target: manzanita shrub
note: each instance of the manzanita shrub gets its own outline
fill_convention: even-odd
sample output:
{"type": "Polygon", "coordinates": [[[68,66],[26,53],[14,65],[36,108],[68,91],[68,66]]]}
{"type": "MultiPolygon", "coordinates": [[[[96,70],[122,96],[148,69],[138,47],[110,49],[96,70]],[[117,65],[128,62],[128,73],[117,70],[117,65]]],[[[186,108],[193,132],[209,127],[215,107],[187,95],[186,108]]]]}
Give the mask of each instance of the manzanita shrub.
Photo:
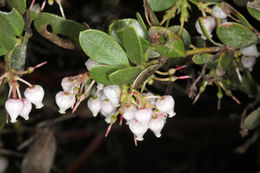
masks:
{"type": "MultiPolygon", "coordinates": [[[[179,79],[189,80],[190,84],[187,88],[188,94],[195,104],[208,85],[217,85],[216,95],[219,102],[215,109],[221,109],[221,100],[224,95],[231,97],[237,104],[241,103],[232,92],[236,90],[243,92],[250,98],[256,98],[257,102],[249,108],[256,109],[250,113],[248,106],[243,114],[241,124],[243,135],[249,130],[254,129],[260,125],[259,96],[259,84],[255,82],[251,74],[259,54],[257,46],[260,38],[260,32],[253,26],[258,24],[251,25],[242,14],[226,2],[215,0],[143,0],[145,14],[136,13],[136,18],[128,18],[111,21],[106,32],[95,29],[89,29],[84,25],[66,18],[60,1],[56,0],[60,8],[61,16],[45,12],[45,1],[40,5],[32,0],[28,8],[25,0],[14,1],[8,0],[10,12],[0,11],[0,55],[4,60],[4,71],[0,79],[1,85],[9,84],[9,93],[5,105],[6,110],[10,117],[10,122],[15,123],[18,115],[27,120],[33,104],[38,109],[43,107],[44,90],[41,86],[30,84],[21,77],[25,74],[31,73],[37,68],[45,64],[44,62],[34,67],[25,68],[27,44],[32,35],[32,26],[41,35],[55,44],[66,49],[82,49],[87,56],[86,63],[86,72],[77,75],[65,77],[61,82],[62,91],[56,94],[55,99],[60,113],[64,114],[69,111],[75,112],[80,104],[86,104],[95,117],[101,114],[108,124],[107,136],[114,123],[126,123],[133,134],[135,141],[142,141],[145,133],[149,129],[159,138],[168,117],[173,117],[177,114],[174,110],[175,103],[173,95],[159,95],[148,90],[147,85],[153,85],[153,81],[168,82],[174,82],[179,79]],[[190,20],[193,10],[192,8],[196,8],[200,11],[200,15],[193,24],[190,20]],[[21,82],[28,86],[22,97],[19,87],[21,82]],[[190,70],[185,69],[194,67],[200,70],[199,74],[189,74],[190,70]],[[192,32],[185,28],[185,24],[192,25],[192,32]],[[179,69],[181,76],[175,74],[179,69]],[[178,22],[172,22],[176,17],[178,22]],[[47,29],[51,26],[51,31],[47,29]]],[[[247,1],[247,10],[256,20],[260,20],[260,4],[258,0],[247,1]]],[[[54,1],[48,0],[48,4],[52,5],[54,1]]]]}

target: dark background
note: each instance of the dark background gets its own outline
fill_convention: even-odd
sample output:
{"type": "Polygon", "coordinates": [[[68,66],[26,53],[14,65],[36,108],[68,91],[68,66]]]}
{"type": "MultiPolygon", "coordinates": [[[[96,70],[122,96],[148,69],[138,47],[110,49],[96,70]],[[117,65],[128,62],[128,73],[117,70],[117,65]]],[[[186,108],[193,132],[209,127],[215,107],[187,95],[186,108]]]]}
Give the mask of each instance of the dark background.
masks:
{"type": "MultiPolygon", "coordinates": [[[[87,109],[86,101],[82,103],[75,118],[55,125],[55,134],[57,138],[57,151],[52,172],[102,173],[106,172],[121,173],[139,173],[143,172],[164,173],[255,173],[259,171],[260,157],[260,145],[258,137],[258,130],[252,132],[246,137],[242,138],[239,133],[240,115],[247,104],[254,100],[235,90],[234,95],[243,103],[239,106],[230,98],[225,96],[222,100],[221,110],[217,111],[216,87],[210,86],[195,105],[192,105],[192,100],[186,95],[186,81],[177,81],[172,86],[172,94],[175,100],[175,110],[177,114],[174,118],[168,119],[160,138],[156,138],[150,131],[145,134],[143,142],[138,142],[138,147],[135,147],[132,134],[126,125],[120,126],[114,125],[108,137],[104,139],[104,133],[107,127],[102,117],[94,118],[87,109]]],[[[29,75],[25,75],[25,79],[33,83],[41,84],[45,89],[46,95],[44,100],[45,108],[40,110],[32,110],[30,121],[14,126],[10,124],[6,125],[1,136],[3,148],[15,151],[17,146],[34,134],[34,127],[39,122],[56,118],[61,116],[54,102],[54,95],[61,89],[60,82],[63,77],[75,75],[86,71],[84,63],[87,59],[86,55],[80,50],[66,50],[55,45],[42,37],[35,30],[29,42],[26,66],[31,66],[47,60],[48,64],[29,75]]],[[[81,23],[85,22],[92,28],[106,31],[111,20],[125,18],[135,18],[136,11],[144,14],[141,0],[128,1],[124,0],[80,0],[70,1],[65,2],[63,7],[67,18],[81,23]]],[[[8,155],[10,165],[7,172],[19,172],[22,158],[14,155],[8,155]]],[[[189,24],[184,25],[193,37],[197,34],[193,26],[200,12],[193,6],[189,24]]],[[[148,89],[161,95],[165,94],[168,83],[156,83],[148,89]]],[[[245,15],[254,26],[259,27],[259,23],[249,16],[245,8],[236,6],[233,2],[229,2],[237,9],[245,15]]],[[[50,12],[60,15],[57,4],[45,8],[45,12],[50,12]]],[[[254,77],[258,82],[259,61],[252,72],[254,77]]],[[[172,24],[178,24],[178,19],[172,21],[172,24]]],[[[27,149],[24,149],[18,153],[26,153],[27,149]]],[[[159,18],[163,15],[158,13],[159,18]]]]}

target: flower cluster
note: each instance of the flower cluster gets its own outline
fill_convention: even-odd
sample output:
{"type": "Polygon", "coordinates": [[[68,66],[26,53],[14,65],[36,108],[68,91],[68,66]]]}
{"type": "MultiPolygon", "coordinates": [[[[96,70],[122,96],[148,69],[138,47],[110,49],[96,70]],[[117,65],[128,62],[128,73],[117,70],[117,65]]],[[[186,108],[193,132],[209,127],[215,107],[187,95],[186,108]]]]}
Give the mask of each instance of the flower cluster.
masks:
{"type": "Polygon", "coordinates": [[[86,98],[91,88],[94,83],[94,81],[87,87],[86,87],[90,79],[89,73],[84,73],[77,75],[63,78],[61,84],[63,91],[60,91],[56,94],[55,98],[57,106],[58,104],[59,109],[59,113],[64,114],[65,114],[67,109],[72,108],[74,112],[82,101],[86,98]]]}
{"type": "Polygon", "coordinates": [[[0,78],[0,83],[7,82],[8,82],[9,86],[10,90],[9,88],[8,98],[5,103],[5,108],[7,112],[10,116],[12,124],[13,123],[14,123],[18,120],[16,120],[19,115],[25,119],[26,120],[30,119],[29,118],[29,114],[32,108],[32,104],[34,104],[37,110],[43,107],[43,105],[42,101],[44,96],[44,92],[43,88],[39,85],[33,85],[19,77],[18,75],[29,73],[31,73],[35,69],[47,63],[45,62],[33,67],[29,67],[26,71],[22,71],[18,72],[14,70],[11,70],[3,74],[0,78]],[[19,87],[19,85],[18,81],[22,82],[29,86],[24,92],[24,97],[26,98],[22,98],[19,87]],[[18,99],[17,97],[18,94],[18,99]]]}
{"type": "Polygon", "coordinates": [[[93,97],[88,100],[88,106],[94,117],[96,117],[99,112],[105,117],[105,122],[112,124],[116,121],[117,117],[121,113],[120,121],[120,125],[124,118],[127,124],[134,135],[135,141],[143,141],[143,136],[149,128],[154,134],[157,138],[161,136],[161,131],[164,126],[167,117],[172,117],[175,115],[174,108],[174,99],[170,95],[164,96],[156,96],[151,93],[140,93],[135,90],[128,92],[129,88],[127,86],[123,86],[122,89],[117,85],[109,85],[105,86],[98,84],[96,93],[93,97]]]}

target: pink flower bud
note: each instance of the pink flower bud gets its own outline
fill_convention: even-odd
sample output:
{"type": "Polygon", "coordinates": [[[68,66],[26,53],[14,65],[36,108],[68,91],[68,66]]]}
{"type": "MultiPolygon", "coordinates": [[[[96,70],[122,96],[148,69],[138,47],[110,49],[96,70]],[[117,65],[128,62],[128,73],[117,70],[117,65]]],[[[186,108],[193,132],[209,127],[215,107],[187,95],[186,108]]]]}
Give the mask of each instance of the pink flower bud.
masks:
{"type": "Polygon", "coordinates": [[[34,85],[30,87],[29,87],[25,90],[24,95],[31,103],[35,104],[37,110],[38,109],[39,109],[43,107],[43,105],[42,101],[44,96],[44,92],[43,88],[39,85],[34,85]]]}
{"type": "Polygon", "coordinates": [[[132,104],[128,107],[126,107],[124,108],[123,117],[126,121],[130,121],[130,120],[134,119],[135,116],[136,106],[132,104]]]}
{"type": "Polygon", "coordinates": [[[92,113],[95,118],[100,110],[101,104],[101,100],[98,98],[93,99],[95,98],[93,98],[91,98],[89,99],[87,104],[89,109],[92,113]]]}
{"type": "Polygon", "coordinates": [[[155,136],[159,138],[161,135],[161,131],[164,126],[166,118],[164,117],[157,116],[159,117],[155,118],[152,118],[149,123],[148,126],[152,131],[155,135],[155,136]]]}
{"type": "Polygon", "coordinates": [[[22,100],[18,99],[10,98],[12,99],[8,99],[5,103],[5,108],[9,115],[10,115],[11,121],[13,123],[17,122],[16,121],[16,119],[22,110],[23,108],[23,104],[22,100]]]}
{"type": "Polygon", "coordinates": [[[64,91],[67,92],[72,93],[74,92],[74,88],[77,87],[79,87],[80,84],[79,83],[76,78],[75,80],[73,77],[66,77],[62,79],[61,85],[64,91]]]}
{"type": "Polygon", "coordinates": [[[103,90],[104,94],[106,97],[107,98],[110,100],[115,107],[117,107],[121,104],[119,104],[120,100],[121,88],[117,85],[109,85],[105,86],[103,90]]]}
{"type": "Polygon", "coordinates": [[[29,118],[29,114],[32,108],[32,106],[31,102],[27,99],[24,99],[22,100],[23,104],[23,108],[19,115],[21,116],[26,120],[30,119],[29,118]]]}
{"type": "Polygon", "coordinates": [[[129,128],[136,137],[136,140],[141,141],[143,141],[143,136],[146,132],[148,128],[146,128],[148,127],[135,120],[131,120],[130,122],[129,120],[129,128]]]}
{"type": "Polygon", "coordinates": [[[59,113],[64,114],[66,113],[66,110],[73,106],[76,100],[75,96],[71,93],[66,92],[62,91],[61,91],[57,93],[55,98],[56,102],[57,106],[58,104],[59,109],[59,113]]]}
{"type": "Polygon", "coordinates": [[[99,63],[90,58],[85,62],[85,65],[88,71],[90,71],[91,68],[96,66],[100,64],[99,63]]]}
{"type": "Polygon", "coordinates": [[[137,109],[135,112],[135,119],[143,125],[146,126],[148,125],[148,123],[150,120],[152,116],[152,109],[148,108],[144,108],[140,109],[137,109]]]}
{"type": "Polygon", "coordinates": [[[212,12],[215,17],[220,19],[224,19],[227,18],[227,15],[222,9],[219,5],[215,5],[212,9],[212,12]]]}
{"type": "MultiPolygon", "coordinates": [[[[203,18],[203,22],[205,27],[207,31],[210,36],[211,37],[212,37],[211,33],[215,27],[216,25],[215,18],[210,16],[206,16],[208,17],[203,18]]],[[[199,33],[203,36],[200,37],[205,40],[207,39],[203,33],[202,29],[201,28],[198,20],[197,19],[195,26],[196,29],[198,33],[199,33]]]]}
{"type": "Polygon", "coordinates": [[[115,107],[114,106],[109,100],[106,99],[102,101],[101,104],[100,111],[102,115],[107,119],[104,120],[108,123],[112,122],[111,121],[111,116],[115,114],[117,108],[115,107]]]}
{"type": "Polygon", "coordinates": [[[158,99],[156,102],[156,107],[160,112],[165,113],[169,115],[169,117],[173,117],[176,113],[174,111],[174,105],[175,103],[173,97],[169,95],[166,95],[161,98],[163,99],[158,99]]]}

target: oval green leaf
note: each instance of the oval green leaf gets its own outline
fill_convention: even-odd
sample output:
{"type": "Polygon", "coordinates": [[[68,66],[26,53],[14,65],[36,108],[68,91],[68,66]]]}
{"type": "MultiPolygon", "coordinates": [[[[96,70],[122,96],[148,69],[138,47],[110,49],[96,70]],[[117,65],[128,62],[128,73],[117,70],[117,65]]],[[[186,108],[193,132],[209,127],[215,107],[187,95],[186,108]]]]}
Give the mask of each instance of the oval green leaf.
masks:
{"type": "Polygon", "coordinates": [[[152,10],[156,12],[161,11],[163,11],[171,7],[175,4],[176,4],[177,0],[147,0],[152,10]]]}
{"type": "Polygon", "coordinates": [[[121,68],[129,67],[129,64],[128,59],[124,51],[120,46],[112,37],[105,33],[101,31],[100,31],[92,29],[81,32],[79,37],[80,43],[81,46],[84,52],[91,58],[97,62],[103,64],[111,65],[116,67],[121,68]]]}
{"type": "Polygon", "coordinates": [[[111,83],[119,85],[127,84],[133,82],[136,78],[138,74],[142,71],[142,68],[138,67],[128,67],[130,68],[121,69],[116,71],[109,75],[109,79],[111,82],[111,83]]]}
{"type": "Polygon", "coordinates": [[[10,13],[2,12],[0,10],[0,24],[1,22],[0,29],[0,46],[1,46],[5,49],[9,50],[13,49],[15,45],[17,40],[16,36],[20,36],[22,34],[24,26],[24,22],[22,17],[17,10],[13,9],[10,13]]]}
{"type": "Polygon", "coordinates": [[[244,126],[245,128],[250,130],[254,129],[260,125],[260,107],[258,107],[258,108],[249,114],[246,118],[244,122],[244,126]]]}
{"type": "Polygon", "coordinates": [[[259,21],[260,21],[260,4],[259,0],[256,0],[252,2],[248,1],[247,4],[247,9],[250,14],[256,19],[259,21]]]}
{"type": "Polygon", "coordinates": [[[244,26],[240,24],[231,22],[227,22],[222,24],[217,28],[217,35],[220,40],[225,44],[231,46],[239,48],[247,47],[254,44],[258,43],[258,39],[257,35],[253,33],[253,32],[244,26]]]}
{"type": "Polygon", "coordinates": [[[137,34],[133,27],[127,27],[123,33],[123,43],[127,54],[132,63],[139,65],[140,65],[144,62],[143,53],[142,47],[140,39],[137,34]]]}
{"type": "Polygon", "coordinates": [[[89,70],[91,78],[98,82],[99,83],[106,85],[110,85],[114,84],[109,80],[109,75],[119,69],[112,66],[106,65],[98,65],[93,67],[89,70]]]}
{"type": "Polygon", "coordinates": [[[108,31],[111,36],[121,45],[123,45],[122,37],[124,30],[128,27],[133,27],[135,30],[138,36],[145,39],[148,39],[147,31],[141,26],[137,20],[133,19],[120,19],[122,20],[117,20],[113,22],[113,23],[109,25],[109,31],[108,31]]]}

